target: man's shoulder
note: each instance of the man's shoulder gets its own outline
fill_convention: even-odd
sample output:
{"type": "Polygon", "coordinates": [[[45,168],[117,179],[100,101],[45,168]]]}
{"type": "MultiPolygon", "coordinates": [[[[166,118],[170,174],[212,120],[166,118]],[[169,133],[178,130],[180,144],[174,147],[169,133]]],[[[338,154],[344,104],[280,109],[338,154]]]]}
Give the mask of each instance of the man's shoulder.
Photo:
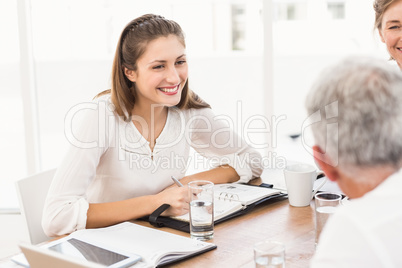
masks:
{"type": "MultiPolygon", "coordinates": [[[[402,195],[400,191],[402,188],[402,176],[401,172],[397,172],[388,178],[382,183],[374,189],[362,197],[348,202],[339,209],[339,217],[348,217],[354,221],[355,223],[363,226],[367,229],[375,229],[382,225],[386,224],[399,214],[402,218],[402,211],[400,207],[402,204],[402,195]]],[[[402,230],[402,224],[401,226],[401,232],[402,230]]]]}

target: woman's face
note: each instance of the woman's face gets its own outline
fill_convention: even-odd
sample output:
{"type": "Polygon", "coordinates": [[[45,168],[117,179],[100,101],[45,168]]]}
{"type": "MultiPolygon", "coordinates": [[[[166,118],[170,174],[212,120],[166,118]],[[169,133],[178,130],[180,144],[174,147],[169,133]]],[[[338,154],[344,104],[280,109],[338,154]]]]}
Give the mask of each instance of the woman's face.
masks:
{"type": "Polygon", "coordinates": [[[128,78],[136,84],[136,104],[142,107],[154,104],[166,106],[173,106],[178,104],[181,98],[181,93],[184,86],[187,81],[188,75],[188,68],[186,60],[185,47],[174,34],[168,36],[159,38],[149,42],[143,55],[138,59],[136,71],[126,69],[125,73],[128,78]]]}
{"type": "Polygon", "coordinates": [[[381,37],[382,42],[384,42],[391,57],[395,59],[399,67],[402,69],[402,0],[399,0],[390,5],[384,13],[382,21],[382,25],[379,33],[381,37]]]}

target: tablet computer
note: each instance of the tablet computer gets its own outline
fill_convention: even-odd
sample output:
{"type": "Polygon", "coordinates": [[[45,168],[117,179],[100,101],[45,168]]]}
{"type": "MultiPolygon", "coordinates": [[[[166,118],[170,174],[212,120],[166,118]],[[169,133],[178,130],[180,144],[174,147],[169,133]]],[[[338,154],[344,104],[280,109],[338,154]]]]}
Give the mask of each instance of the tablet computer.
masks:
{"type": "Polygon", "coordinates": [[[54,241],[41,247],[23,244],[19,245],[24,255],[25,256],[17,256],[11,260],[28,267],[34,268],[39,267],[97,267],[122,268],[130,266],[141,260],[140,256],[135,254],[122,251],[118,249],[111,248],[106,245],[102,245],[98,243],[91,243],[91,241],[86,241],[69,236],[64,238],[54,241]]]}

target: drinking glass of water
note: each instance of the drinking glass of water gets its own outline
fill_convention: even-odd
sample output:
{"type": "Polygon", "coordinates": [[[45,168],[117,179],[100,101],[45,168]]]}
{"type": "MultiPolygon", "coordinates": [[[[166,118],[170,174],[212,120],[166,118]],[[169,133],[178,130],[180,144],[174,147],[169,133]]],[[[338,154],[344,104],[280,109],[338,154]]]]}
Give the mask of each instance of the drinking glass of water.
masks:
{"type": "Polygon", "coordinates": [[[317,246],[319,239],[321,233],[329,217],[336,211],[337,207],[340,203],[342,198],[342,195],[338,193],[322,192],[315,195],[315,210],[316,224],[316,228],[315,245],[317,246]]]}
{"type": "Polygon", "coordinates": [[[285,268],[285,246],[283,243],[275,241],[266,240],[259,242],[254,245],[254,256],[255,264],[256,268],[285,268]]]}
{"type": "Polygon", "coordinates": [[[188,185],[190,197],[190,209],[189,213],[190,217],[190,230],[191,238],[199,240],[209,240],[213,238],[214,228],[214,215],[213,213],[214,195],[213,191],[214,185],[212,182],[200,180],[191,182],[188,185]]]}

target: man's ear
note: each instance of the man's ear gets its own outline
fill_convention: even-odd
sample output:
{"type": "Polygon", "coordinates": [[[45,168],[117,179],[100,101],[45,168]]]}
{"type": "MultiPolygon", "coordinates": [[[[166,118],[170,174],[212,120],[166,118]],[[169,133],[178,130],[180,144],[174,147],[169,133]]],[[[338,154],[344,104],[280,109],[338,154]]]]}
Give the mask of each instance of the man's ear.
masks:
{"type": "Polygon", "coordinates": [[[312,149],[313,149],[313,155],[316,162],[324,173],[325,173],[326,177],[333,181],[336,181],[339,177],[339,175],[337,167],[333,166],[327,156],[319,146],[315,145],[312,149]]]}
{"type": "Polygon", "coordinates": [[[125,67],[122,68],[124,68],[124,72],[126,76],[130,81],[135,82],[136,82],[137,76],[136,72],[134,70],[130,70],[125,67]]]}

